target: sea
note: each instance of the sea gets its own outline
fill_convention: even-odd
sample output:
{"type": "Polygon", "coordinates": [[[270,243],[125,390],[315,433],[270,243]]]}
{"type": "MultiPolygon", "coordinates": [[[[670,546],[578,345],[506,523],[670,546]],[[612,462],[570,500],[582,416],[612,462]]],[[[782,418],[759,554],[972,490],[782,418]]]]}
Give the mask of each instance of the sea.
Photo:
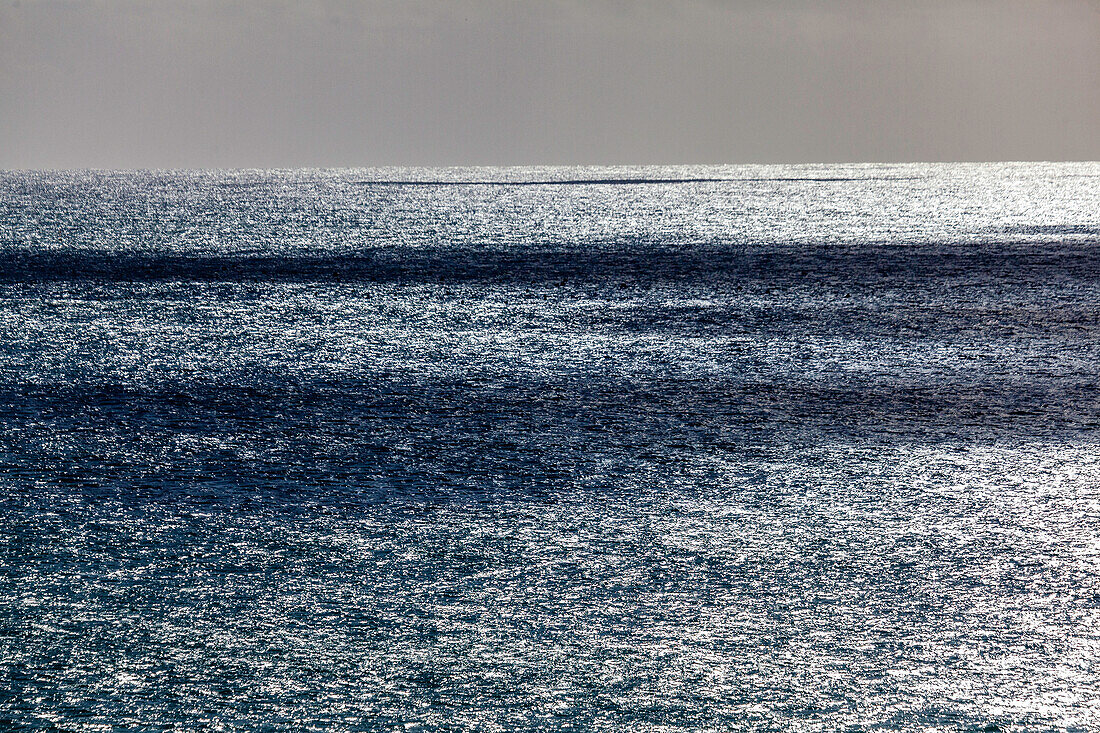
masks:
{"type": "Polygon", "coordinates": [[[1100,163],[1012,163],[683,167],[0,172],[0,731],[1100,731],[1100,163]]]}

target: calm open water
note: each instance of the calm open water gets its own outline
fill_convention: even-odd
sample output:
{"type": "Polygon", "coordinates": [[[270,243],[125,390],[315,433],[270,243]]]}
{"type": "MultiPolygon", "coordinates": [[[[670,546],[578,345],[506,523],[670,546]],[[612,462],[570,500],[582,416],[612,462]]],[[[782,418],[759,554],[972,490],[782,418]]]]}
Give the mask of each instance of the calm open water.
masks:
{"type": "Polygon", "coordinates": [[[1098,730],[1100,719],[1100,163],[709,168],[0,173],[0,729],[33,730],[791,730],[1098,730]]]}

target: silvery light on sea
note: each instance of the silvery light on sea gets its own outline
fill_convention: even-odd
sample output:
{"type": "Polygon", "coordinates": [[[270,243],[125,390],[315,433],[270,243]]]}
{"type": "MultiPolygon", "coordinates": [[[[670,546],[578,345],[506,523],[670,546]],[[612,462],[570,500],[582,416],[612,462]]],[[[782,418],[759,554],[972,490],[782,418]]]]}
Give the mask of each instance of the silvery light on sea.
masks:
{"type": "Polygon", "coordinates": [[[0,728],[58,730],[414,730],[1089,730],[1100,727],[1100,459],[1096,450],[1100,411],[1100,166],[1093,164],[694,167],[690,168],[0,173],[0,728]]]}

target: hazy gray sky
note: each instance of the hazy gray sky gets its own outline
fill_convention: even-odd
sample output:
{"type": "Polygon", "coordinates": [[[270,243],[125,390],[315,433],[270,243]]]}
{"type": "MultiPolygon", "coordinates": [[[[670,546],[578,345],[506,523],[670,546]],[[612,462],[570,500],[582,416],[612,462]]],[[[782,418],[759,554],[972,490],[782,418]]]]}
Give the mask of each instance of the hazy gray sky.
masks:
{"type": "Polygon", "coordinates": [[[494,0],[321,0],[297,3],[274,0],[0,0],[0,167],[231,167],[579,163],[700,163],[955,160],[1100,160],[1100,3],[1096,0],[494,0]]]}

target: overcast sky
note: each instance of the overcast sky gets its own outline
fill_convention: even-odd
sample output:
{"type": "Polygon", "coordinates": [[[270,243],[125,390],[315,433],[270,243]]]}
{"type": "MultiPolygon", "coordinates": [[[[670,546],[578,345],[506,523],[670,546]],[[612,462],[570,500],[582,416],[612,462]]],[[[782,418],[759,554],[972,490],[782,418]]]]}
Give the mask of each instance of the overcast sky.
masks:
{"type": "Polygon", "coordinates": [[[0,0],[0,167],[231,167],[396,165],[708,163],[957,160],[1100,160],[1100,0],[451,0],[323,0],[293,3],[274,0],[0,0]]]}

